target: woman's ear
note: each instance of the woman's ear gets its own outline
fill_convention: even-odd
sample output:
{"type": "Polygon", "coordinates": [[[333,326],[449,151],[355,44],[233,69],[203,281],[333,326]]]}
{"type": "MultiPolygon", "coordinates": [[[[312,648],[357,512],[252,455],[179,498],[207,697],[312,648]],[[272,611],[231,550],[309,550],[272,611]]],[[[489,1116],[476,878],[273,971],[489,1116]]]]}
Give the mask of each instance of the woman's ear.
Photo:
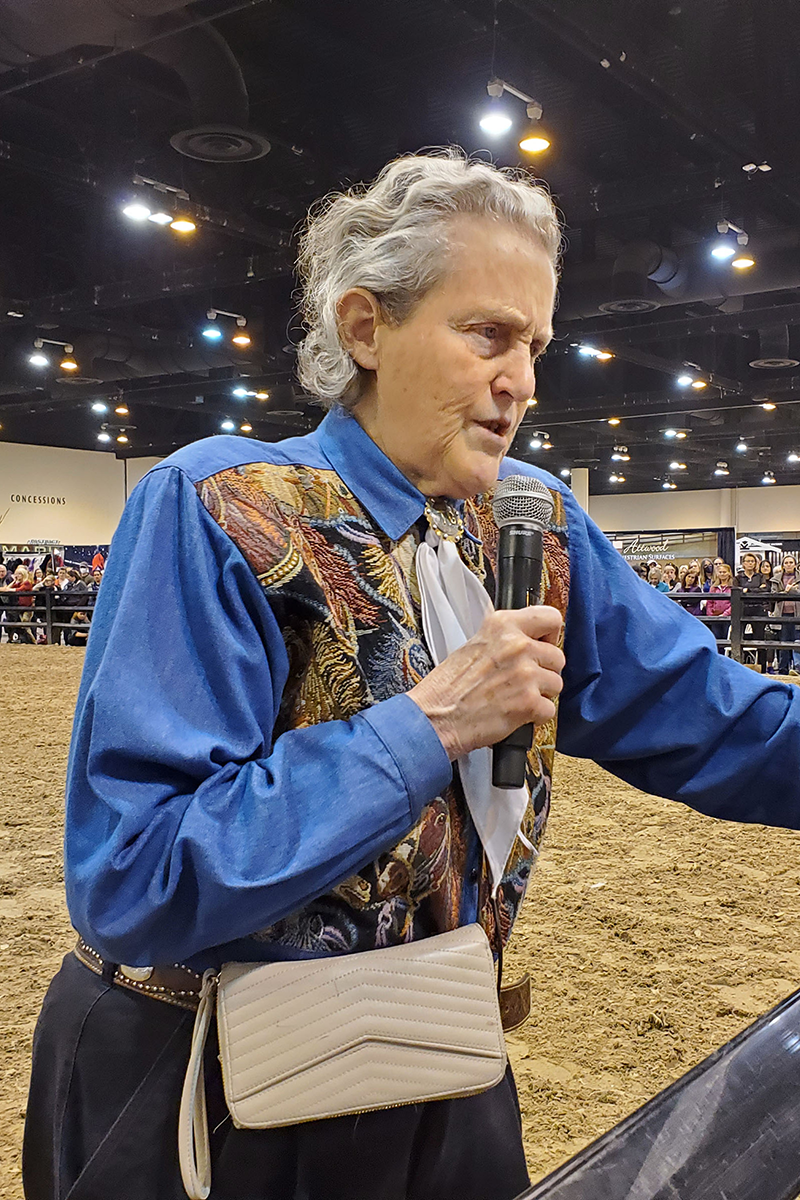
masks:
{"type": "Polygon", "coordinates": [[[354,288],[347,291],[339,300],[336,307],[339,324],[339,331],[343,344],[354,361],[362,368],[374,371],[378,369],[379,361],[377,331],[384,323],[380,303],[373,293],[363,288],[354,288]]]}

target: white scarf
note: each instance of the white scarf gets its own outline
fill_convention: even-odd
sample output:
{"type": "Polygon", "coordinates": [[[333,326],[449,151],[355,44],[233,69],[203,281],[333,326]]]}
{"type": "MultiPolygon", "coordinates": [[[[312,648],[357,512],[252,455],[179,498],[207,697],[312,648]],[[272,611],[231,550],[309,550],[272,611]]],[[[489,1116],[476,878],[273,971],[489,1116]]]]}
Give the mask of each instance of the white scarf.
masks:
{"type": "MultiPolygon", "coordinates": [[[[422,603],[422,623],[429,650],[436,666],[478,631],[487,613],[493,610],[493,604],[481,583],[462,561],[454,545],[429,528],[416,553],[416,568],[422,603]]],[[[509,789],[494,788],[491,781],[491,747],[482,747],[458,758],[460,778],[472,818],[485,851],[492,878],[492,895],[496,894],[505,867],[517,836],[521,836],[529,848],[533,849],[520,832],[520,824],[528,803],[527,788],[509,789]]]]}

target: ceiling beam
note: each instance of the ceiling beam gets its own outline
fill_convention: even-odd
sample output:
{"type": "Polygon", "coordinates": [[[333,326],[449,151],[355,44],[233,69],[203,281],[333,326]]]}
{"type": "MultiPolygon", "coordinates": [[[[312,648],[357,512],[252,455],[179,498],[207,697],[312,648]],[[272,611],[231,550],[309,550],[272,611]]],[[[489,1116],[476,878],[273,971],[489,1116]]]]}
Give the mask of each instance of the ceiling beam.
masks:
{"type": "Polygon", "coordinates": [[[800,324],[800,303],[794,302],[789,304],[759,307],[736,312],[715,311],[706,315],[685,316],[680,318],[659,316],[652,320],[638,319],[634,325],[609,325],[607,317],[604,322],[594,317],[569,322],[565,327],[573,338],[578,330],[583,338],[596,334],[598,338],[623,338],[628,343],[641,343],[701,336],[717,333],[751,332],[769,325],[783,324],[792,325],[800,324]]]}
{"type": "MultiPolygon", "coordinates": [[[[25,301],[3,301],[3,309],[23,312],[24,316],[37,322],[62,318],[78,313],[94,312],[152,302],[168,297],[187,295],[204,289],[251,284],[291,274],[293,264],[291,254],[280,253],[255,255],[237,259],[223,259],[196,267],[157,273],[145,272],[133,279],[77,288],[66,292],[25,301]]],[[[19,319],[1,315],[0,324],[17,324],[19,319]]]]}

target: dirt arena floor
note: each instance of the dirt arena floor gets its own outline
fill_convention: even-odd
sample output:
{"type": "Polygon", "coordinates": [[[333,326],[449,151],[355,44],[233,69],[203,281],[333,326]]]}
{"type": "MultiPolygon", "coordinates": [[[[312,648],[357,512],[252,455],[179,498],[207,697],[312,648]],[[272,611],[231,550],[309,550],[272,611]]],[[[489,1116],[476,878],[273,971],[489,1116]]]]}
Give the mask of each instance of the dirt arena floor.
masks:
{"type": "MultiPolygon", "coordinates": [[[[509,1037],[520,1092],[532,1179],[539,1178],[676,1078],[800,984],[800,835],[793,832],[720,824],[693,814],[681,806],[642,795],[590,764],[563,758],[557,764],[554,810],[545,849],[514,942],[507,975],[529,968],[534,982],[534,1014],[525,1028],[509,1037]]],[[[78,648],[1,645],[0,674],[4,682],[0,704],[0,1010],[0,1197],[21,1200],[20,1147],[32,1031],[44,990],[73,938],[63,902],[61,852],[62,795],[71,718],[83,656],[78,648]]]]}

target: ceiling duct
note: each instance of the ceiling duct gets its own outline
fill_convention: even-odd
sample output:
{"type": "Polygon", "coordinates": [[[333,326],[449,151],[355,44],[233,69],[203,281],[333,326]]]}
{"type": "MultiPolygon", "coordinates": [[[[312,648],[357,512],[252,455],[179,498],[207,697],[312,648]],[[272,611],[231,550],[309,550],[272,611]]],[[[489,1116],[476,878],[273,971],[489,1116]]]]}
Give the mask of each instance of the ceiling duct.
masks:
{"type": "Polygon", "coordinates": [[[224,163],[251,161],[268,153],[271,144],[264,137],[246,129],[249,113],[248,95],[239,64],[222,36],[208,23],[152,40],[156,33],[164,34],[163,24],[156,24],[156,20],[186,8],[181,0],[99,0],[0,0],[0,71],[16,68],[83,46],[113,47],[137,52],[169,68],[179,77],[189,95],[194,119],[191,128],[175,132],[169,141],[180,154],[207,162],[224,163]]]}
{"type": "Polygon", "coordinates": [[[759,355],[748,363],[752,367],[758,369],[773,370],[794,368],[800,365],[800,360],[791,357],[789,346],[789,330],[787,324],[780,324],[759,329],[758,333],[759,341],[759,355]]]}
{"type": "Polygon", "coordinates": [[[650,312],[660,307],[659,301],[653,297],[649,282],[653,282],[666,294],[678,298],[686,280],[686,270],[673,250],[662,247],[653,241],[643,240],[633,242],[625,246],[614,262],[611,283],[611,298],[599,304],[600,312],[623,314],[650,312]]]}

